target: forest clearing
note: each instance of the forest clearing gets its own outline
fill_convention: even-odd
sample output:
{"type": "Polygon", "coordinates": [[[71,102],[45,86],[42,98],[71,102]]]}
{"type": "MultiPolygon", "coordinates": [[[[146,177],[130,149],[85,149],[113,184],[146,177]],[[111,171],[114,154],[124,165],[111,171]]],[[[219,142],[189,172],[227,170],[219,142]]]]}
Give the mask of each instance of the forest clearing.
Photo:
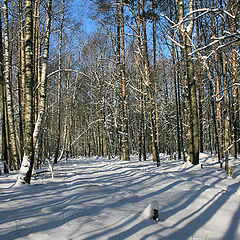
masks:
{"type": "Polygon", "coordinates": [[[203,167],[193,165],[189,162],[184,163],[180,161],[172,160],[167,155],[161,155],[162,166],[158,167],[151,161],[138,162],[137,156],[132,156],[130,162],[120,161],[116,158],[110,160],[100,157],[69,159],[66,163],[64,159],[55,166],[53,180],[49,173],[33,178],[32,183],[23,187],[14,187],[17,177],[17,173],[0,176],[0,240],[20,239],[29,240],[49,240],[53,239],[64,240],[123,240],[127,239],[136,240],[184,240],[188,239],[211,240],[240,240],[240,162],[238,161],[235,166],[236,173],[232,179],[228,177],[223,169],[219,168],[216,157],[205,154],[200,154],[200,161],[203,167]],[[158,201],[159,215],[158,220],[154,221],[146,210],[147,206],[154,201],[158,201]]]}
{"type": "Polygon", "coordinates": [[[23,0],[1,0],[0,5],[0,142],[0,236],[0,240],[21,239],[37,240],[52,239],[134,239],[169,239],[213,239],[240,240],[239,184],[240,176],[239,158],[240,154],[240,27],[240,0],[234,0],[23,0]]]}

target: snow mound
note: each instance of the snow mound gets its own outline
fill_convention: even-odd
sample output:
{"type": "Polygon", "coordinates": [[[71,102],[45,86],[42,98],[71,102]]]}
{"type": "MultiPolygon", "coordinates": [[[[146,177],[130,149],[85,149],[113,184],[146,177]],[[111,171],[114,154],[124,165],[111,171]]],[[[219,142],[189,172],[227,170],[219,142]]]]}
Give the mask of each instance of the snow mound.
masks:
{"type": "Polygon", "coordinates": [[[144,219],[151,219],[156,218],[156,215],[158,215],[159,208],[158,201],[152,201],[145,209],[141,214],[140,216],[144,219]]]}
{"type": "Polygon", "coordinates": [[[194,170],[192,169],[196,170],[201,169],[201,164],[195,165],[190,162],[191,161],[187,161],[185,162],[181,165],[178,167],[178,169],[179,171],[184,170],[194,170]]]}
{"type": "Polygon", "coordinates": [[[179,167],[179,171],[180,170],[193,167],[193,165],[190,161],[185,161],[187,162],[183,162],[185,163],[183,164],[179,167]]]}
{"type": "Polygon", "coordinates": [[[61,211],[63,208],[63,206],[48,206],[50,207],[45,207],[41,209],[41,212],[44,213],[51,213],[61,211]]]}

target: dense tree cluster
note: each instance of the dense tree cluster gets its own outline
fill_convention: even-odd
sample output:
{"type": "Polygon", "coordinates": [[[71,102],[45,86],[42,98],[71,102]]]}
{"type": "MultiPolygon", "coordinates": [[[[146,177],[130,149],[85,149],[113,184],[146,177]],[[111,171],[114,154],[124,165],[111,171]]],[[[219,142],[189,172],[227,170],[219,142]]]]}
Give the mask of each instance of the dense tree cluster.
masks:
{"type": "Polygon", "coordinates": [[[240,4],[238,0],[202,0],[198,1],[190,0],[143,0],[137,1],[115,0],[77,1],[81,6],[78,13],[74,12],[74,2],[67,0],[4,0],[1,7],[0,38],[1,150],[1,157],[6,163],[5,171],[21,168],[19,182],[29,184],[33,166],[39,167],[47,157],[56,163],[64,156],[95,155],[113,157],[118,156],[124,160],[130,160],[130,154],[139,154],[139,160],[146,160],[149,155],[160,166],[159,153],[166,153],[174,157],[189,159],[194,164],[199,164],[199,152],[207,151],[218,154],[220,166],[224,160],[227,171],[229,154],[235,158],[240,150],[239,107],[240,96],[239,92],[240,4]],[[90,26],[83,13],[86,8],[96,27],[91,31],[84,31],[90,26]]]}

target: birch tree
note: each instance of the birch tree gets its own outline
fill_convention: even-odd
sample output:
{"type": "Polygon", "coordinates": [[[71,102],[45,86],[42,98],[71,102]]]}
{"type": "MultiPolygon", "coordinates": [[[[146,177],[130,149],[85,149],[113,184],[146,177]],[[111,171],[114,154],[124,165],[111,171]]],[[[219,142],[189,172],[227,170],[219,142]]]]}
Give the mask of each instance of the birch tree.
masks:
{"type": "Polygon", "coordinates": [[[41,76],[40,97],[39,110],[37,122],[36,122],[34,131],[33,136],[33,142],[36,154],[38,152],[39,144],[39,137],[42,130],[42,128],[45,116],[46,106],[46,101],[47,73],[47,69],[49,56],[50,36],[51,27],[52,11],[52,0],[48,0],[47,8],[47,12],[48,16],[47,19],[45,36],[44,43],[43,58],[41,66],[41,76]]]}
{"type": "Polygon", "coordinates": [[[1,11],[0,14],[0,89],[1,109],[1,128],[2,132],[1,133],[2,153],[2,158],[5,163],[4,166],[4,173],[8,173],[9,172],[9,168],[7,167],[9,162],[7,143],[7,134],[6,115],[6,109],[5,90],[4,71],[4,63],[3,44],[2,34],[2,30],[1,11]]]}
{"type": "Polygon", "coordinates": [[[9,134],[10,146],[9,150],[10,154],[10,161],[12,161],[12,165],[10,162],[10,166],[14,165],[14,169],[18,169],[19,167],[19,157],[17,151],[16,139],[15,124],[13,107],[12,92],[12,83],[10,77],[10,47],[9,30],[8,9],[8,1],[5,0],[4,3],[3,7],[4,13],[4,22],[5,28],[4,41],[5,45],[4,50],[4,57],[5,65],[4,76],[6,87],[6,95],[7,115],[7,122],[9,130],[9,134]]]}
{"type": "Polygon", "coordinates": [[[62,89],[61,88],[62,83],[61,82],[62,74],[61,76],[62,58],[62,53],[63,35],[63,28],[64,20],[65,4],[65,0],[63,0],[62,3],[62,11],[60,28],[59,45],[58,67],[58,89],[57,104],[58,102],[57,109],[57,131],[56,144],[56,148],[54,158],[54,164],[56,164],[58,160],[60,146],[61,132],[61,103],[62,99],[61,94],[62,89]]]}
{"type": "Polygon", "coordinates": [[[24,91],[25,95],[24,116],[25,120],[24,141],[24,154],[21,166],[18,177],[17,184],[30,184],[31,179],[34,160],[33,136],[33,101],[32,103],[33,98],[32,94],[33,94],[33,39],[33,9],[32,11],[33,1],[31,0],[26,0],[25,3],[25,61],[26,65],[25,66],[25,80],[24,91]]]}

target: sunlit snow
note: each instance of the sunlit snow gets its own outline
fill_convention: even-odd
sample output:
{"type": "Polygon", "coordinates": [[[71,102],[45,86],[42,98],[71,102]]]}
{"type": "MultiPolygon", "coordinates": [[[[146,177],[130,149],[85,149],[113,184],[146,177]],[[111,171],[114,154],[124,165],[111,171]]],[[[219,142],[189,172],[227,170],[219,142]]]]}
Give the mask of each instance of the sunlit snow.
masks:
{"type": "Polygon", "coordinates": [[[224,169],[220,169],[216,159],[206,154],[201,154],[202,169],[198,166],[192,166],[192,164],[170,159],[166,155],[161,155],[161,165],[158,169],[152,161],[141,162],[137,161],[137,156],[132,158],[130,162],[119,161],[117,158],[110,160],[100,157],[71,159],[67,162],[63,161],[54,166],[54,178],[52,179],[51,173],[45,173],[33,178],[30,186],[18,187],[11,187],[16,182],[17,173],[0,175],[0,240],[18,239],[31,240],[73,240],[78,239],[87,240],[102,239],[117,240],[121,239],[143,240],[147,239],[152,240],[181,240],[189,239],[240,240],[240,174],[239,161],[234,163],[234,173],[233,178],[228,178],[224,169]],[[152,219],[152,207],[158,208],[159,216],[157,222],[152,219]]]}

